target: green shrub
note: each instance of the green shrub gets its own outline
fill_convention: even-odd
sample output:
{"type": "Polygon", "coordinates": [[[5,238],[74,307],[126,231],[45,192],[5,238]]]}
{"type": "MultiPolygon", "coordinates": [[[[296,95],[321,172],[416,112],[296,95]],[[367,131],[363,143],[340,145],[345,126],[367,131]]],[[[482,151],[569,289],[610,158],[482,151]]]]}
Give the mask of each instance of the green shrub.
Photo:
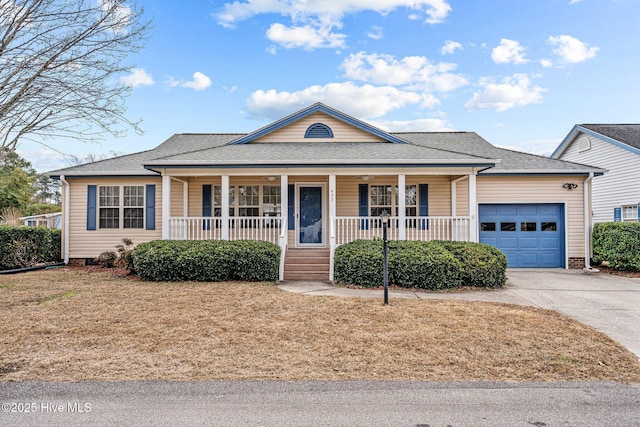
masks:
{"type": "Polygon", "coordinates": [[[383,242],[379,239],[374,240],[357,240],[350,243],[344,244],[336,248],[334,256],[334,279],[337,283],[350,284],[365,287],[377,287],[382,285],[383,281],[383,242]]]}
{"type": "Polygon", "coordinates": [[[507,279],[506,275],[507,261],[506,256],[498,249],[494,247],[483,243],[467,242],[440,241],[438,243],[451,252],[456,259],[463,265],[461,278],[463,286],[482,287],[501,287],[505,285],[507,279]]]}
{"type": "Polygon", "coordinates": [[[60,238],[61,234],[59,230],[51,230],[42,227],[10,226],[0,226],[0,270],[15,269],[27,267],[40,263],[54,261],[60,260],[60,238]]]}
{"type": "Polygon", "coordinates": [[[405,241],[394,241],[389,244],[389,266],[391,283],[402,287],[435,290],[456,288],[461,287],[462,265],[447,249],[435,242],[405,241]]]}
{"type": "Polygon", "coordinates": [[[272,243],[259,241],[167,241],[158,240],[138,245],[132,252],[133,264],[135,270],[143,280],[160,281],[222,281],[233,280],[256,281],[273,281],[278,279],[280,258],[280,247],[272,243]]]}
{"type": "MultiPolygon", "coordinates": [[[[434,290],[455,288],[465,285],[472,286],[495,287],[503,286],[506,281],[506,257],[498,250],[485,244],[466,242],[450,242],[390,241],[388,248],[389,283],[403,287],[434,290]]],[[[383,283],[383,242],[379,239],[374,240],[359,240],[339,246],[336,250],[334,261],[334,280],[338,283],[355,285],[365,287],[380,287],[383,283]]]]}
{"type": "Polygon", "coordinates": [[[640,271],[640,223],[636,222],[616,222],[614,223],[602,223],[594,224],[592,237],[593,247],[593,262],[597,265],[605,262],[612,268],[623,271],[640,271]]]}

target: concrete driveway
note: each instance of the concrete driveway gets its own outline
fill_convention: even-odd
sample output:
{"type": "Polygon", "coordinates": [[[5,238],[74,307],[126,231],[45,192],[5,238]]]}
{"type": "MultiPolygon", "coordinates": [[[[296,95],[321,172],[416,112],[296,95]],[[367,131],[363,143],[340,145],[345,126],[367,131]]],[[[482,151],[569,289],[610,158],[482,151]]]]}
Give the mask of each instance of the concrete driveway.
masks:
{"type": "MultiPolygon", "coordinates": [[[[403,291],[389,291],[390,302],[395,298],[428,299],[449,299],[512,303],[533,306],[557,311],[601,331],[627,348],[640,358],[640,279],[628,278],[601,273],[587,272],[583,270],[541,269],[509,269],[507,285],[501,290],[483,290],[459,293],[447,293],[403,291]]],[[[339,288],[327,283],[317,282],[283,282],[278,286],[284,290],[314,295],[347,296],[382,298],[382,291],[339,288]]]]}

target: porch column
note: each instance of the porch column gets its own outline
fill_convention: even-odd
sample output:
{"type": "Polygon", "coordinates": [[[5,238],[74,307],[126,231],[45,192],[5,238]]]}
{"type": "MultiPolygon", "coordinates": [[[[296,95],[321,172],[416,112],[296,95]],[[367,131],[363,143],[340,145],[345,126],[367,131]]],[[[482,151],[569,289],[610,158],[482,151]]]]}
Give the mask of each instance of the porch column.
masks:
{"type": "Polygon", "coordinates": [[[477,224],[478,220],[477,215],[476,183],[476,172],[474,169],[473,172],[468,175],[468,200],[469,206],[468,208],[470,221],[469,226],[469,237],[470,241],[474,242],[478,242],[477,224]]]}
{"type": "Polygon", "coordinates": [[[183,217],[188,217],[188,190],[189,186],[187,181],[183,181],[183,217]]]}
{"type": "Polygon", "coordinates": [[[221,191],[221,219],[222,223],[221,234],[221,240],[229,240],[229,179],[229,175],[221,175],[221,182],[222,186],[221,191]]]}
{"type": "Polygon", "coordinates": [[[284,224],[284,219],[288,219],[288,208],[289,204],[288,197],[288,175],[280,175],[281,196],[281,216],[283,219],[283,232],[286,237],[289,224],[284,224]]]}
{"type": "Polygon", "coordinates": [[[170,227],[171,189],[171,177],[163,173],[162,178],[162,239],[166,240],[170,238],[170,227]]]}
{"type": "Polygon", "coordinates": [[[333,281],[334,275],[333,271],[334,269],[334,255],[336,247],[336,217],[337,213],[336,202],[336,174],[329,174],[329,225],[330,257],[329,280],[333,281]]]}
{"type": "Polygon", "coordinates": [[[287,244],[288,244],[288,229],[289,227],[287,223],[288,215],[288,207],[289,203],[288,198],[288,175],[280,175],[281,196],[281,231],[279,237],[279,245],[281,249],[281,254],[279,270],[279,280],[284,280],[284,267],[287,244]]]}
{"type": "MultiPolygon", "coordinates": [[[[398,206],[398,223],[399,221],[398,238],[400,240],[406,240],[406,180],[404,174],[398,174],[398,198],[397,202],[398,206]]],[[[393,212],[389,214],[393,216],[393,212]]]]}

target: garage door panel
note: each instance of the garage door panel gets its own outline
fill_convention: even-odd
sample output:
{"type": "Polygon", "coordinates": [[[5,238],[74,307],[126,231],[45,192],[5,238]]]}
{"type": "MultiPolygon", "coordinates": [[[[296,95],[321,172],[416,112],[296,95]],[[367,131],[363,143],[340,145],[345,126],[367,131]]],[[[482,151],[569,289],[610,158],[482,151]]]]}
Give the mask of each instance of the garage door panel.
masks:
{"type": "Polygon", "coordinates": [[[499,240],[499,244],[501,248],[508,249],[517,249],[518,247],[518,239],[514,237],[515,238],[500,238],[499,240]]]}
{"type": "Polygon", "coordinates": [[[518,239],[518,248],[525,249],[534,249],[539,247],[538,237],[522,237],[518,239]]]}
{"type": "Polygon", "coordinates": [[[556,237],[552,237],[554,238],[541,238],[540,241],[540,248],[543,249],[560,249],[560,239],[556,237]]]}
{"type": "Polygon", "coordinates": [[[481,242],[491,245],[500,249],[505,253],[510,267],[565,267],[564,204],[528,204],[480,204],[478,210],[480,223],[495,223],[493,227],[480,227],[479,237],[481,242]]]}

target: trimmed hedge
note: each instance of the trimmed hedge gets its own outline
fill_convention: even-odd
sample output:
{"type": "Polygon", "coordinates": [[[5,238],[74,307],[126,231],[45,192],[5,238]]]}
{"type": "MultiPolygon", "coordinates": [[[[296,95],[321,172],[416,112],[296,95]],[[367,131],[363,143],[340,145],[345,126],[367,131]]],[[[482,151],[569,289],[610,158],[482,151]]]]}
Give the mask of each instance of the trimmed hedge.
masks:
{"type": "Polygon", "coordinates": [[[615,222],[611,223],[600,223],[594,224],[592,237],[593,249],[593,261],[596,265],[601,264],[606,262],[609,267],[623,271],[640,271],[640,223],[636,222],[615,222]]]}
{"type": "Polygon", "coordinates": [[[281,250],[279,246],[269,242],[257,241],[169,241],[157,240],[138,245],[132,252],[133,265],[136,272],[143,280],[158,281],[225,281],[232,280],[255,281],[274,281],[278,279],[281,250]]]}
{"type": "MultiPolygon", "coordinates": [[[[450,289],[462,286],[489,287],[502,287],[506,282],[507,260],[503,253],[497,249],[485,244],[468,242],[451,242],[433,241],[429,242],[411,241],[390,241],[388,247],[389,283],[396,286],[433,290],[450,289]]],[[[359,240],[339,246],[336,250],[334,261],[334,278],[337,283],[348,284],[366,287],[380,287],[383,283],[383,242],[379,239],[373,240],[359,240]]]]}
{"type": "Polygon", "coordinates": [[[61,252],[61,232],[58,230],[52,230],[42,227],[12,226],[0,226],[0,270],[6,270],[23,268],[28,267],[45,262],[55,262],[60,260],[61,252]]]}

